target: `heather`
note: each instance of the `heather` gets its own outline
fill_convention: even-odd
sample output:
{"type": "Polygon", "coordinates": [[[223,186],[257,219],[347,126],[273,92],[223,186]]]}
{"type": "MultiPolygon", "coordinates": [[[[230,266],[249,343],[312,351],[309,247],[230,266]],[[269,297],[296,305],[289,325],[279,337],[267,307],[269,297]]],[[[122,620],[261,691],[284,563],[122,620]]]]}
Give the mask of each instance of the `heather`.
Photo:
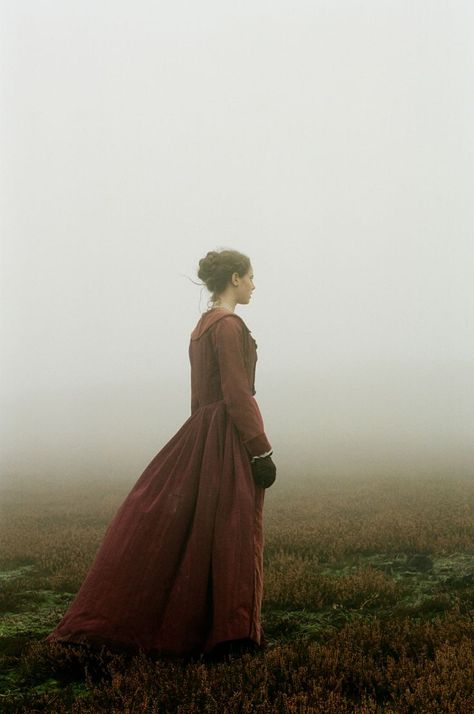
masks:
{"type": "Polygon", "coordinates": [[[279,472],[279,482],[265,493],[265,580],[262,619],[267,641],[267,650],[215,662],[154,657],[46,643],[43,638],[58,621],[83,580],[110,519],[133,484],[108,478],[99,483],[84,479],[79,483],[19,479],[1,484],[0,587],[0,711],[5,712],[263,712],[360,712],[465,712],[474,710],[474,619],[474,482],[468,479],[415,477],[354,479],[304,475],[295,480],[279,472]]]}

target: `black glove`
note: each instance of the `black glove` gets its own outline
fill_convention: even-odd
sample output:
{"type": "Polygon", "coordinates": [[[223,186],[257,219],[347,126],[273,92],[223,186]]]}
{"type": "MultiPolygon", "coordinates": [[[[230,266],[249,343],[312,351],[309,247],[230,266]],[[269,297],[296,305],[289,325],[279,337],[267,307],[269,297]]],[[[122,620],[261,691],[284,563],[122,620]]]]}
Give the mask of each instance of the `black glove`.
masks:
{"type": "Polygon", "coordinates": [[[263,488],[268,488],[273,484],[276,478],[276,467],[270,455],[266,456],[267,457],[257,458],[251,462],[251,469],[256,484],[263,488]]]}

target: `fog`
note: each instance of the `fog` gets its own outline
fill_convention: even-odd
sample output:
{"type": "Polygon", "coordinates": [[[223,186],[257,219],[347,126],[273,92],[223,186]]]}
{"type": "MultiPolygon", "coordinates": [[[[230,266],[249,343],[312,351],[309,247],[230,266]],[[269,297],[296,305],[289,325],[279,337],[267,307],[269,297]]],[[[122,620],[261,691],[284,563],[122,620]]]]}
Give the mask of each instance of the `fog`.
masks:
{"type": "Polygon", "coordinates": [[[199,260],[209,249],[234,248],[250,256],[257,285],[249,305],[236,306],[258,343],[256,396],[282,477],[380,474],[451,475],[472,473],[474,412],[473,246],[474,124],[474,5],[470,2],[380,0],[209,2],[73,2],[21,0],[1,3],[1,176],[2,364],[1,477],[127,477],[132,482],[190,415],[189,337],[210,296],[195,276],[199,260]]]}

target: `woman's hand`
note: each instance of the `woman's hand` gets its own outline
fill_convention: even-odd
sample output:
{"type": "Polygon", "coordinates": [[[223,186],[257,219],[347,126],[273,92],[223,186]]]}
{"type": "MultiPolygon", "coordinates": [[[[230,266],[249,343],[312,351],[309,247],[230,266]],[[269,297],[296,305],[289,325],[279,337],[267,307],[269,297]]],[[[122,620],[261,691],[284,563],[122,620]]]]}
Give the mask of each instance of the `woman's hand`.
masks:
{"type": "Polygon", "coordinates": [[[257,485],[263,488],[268,488],[273,484],[276,478],[276,467],[270,455],[264,457],[255,459],[251,463],[252,474],[257,485]]]}

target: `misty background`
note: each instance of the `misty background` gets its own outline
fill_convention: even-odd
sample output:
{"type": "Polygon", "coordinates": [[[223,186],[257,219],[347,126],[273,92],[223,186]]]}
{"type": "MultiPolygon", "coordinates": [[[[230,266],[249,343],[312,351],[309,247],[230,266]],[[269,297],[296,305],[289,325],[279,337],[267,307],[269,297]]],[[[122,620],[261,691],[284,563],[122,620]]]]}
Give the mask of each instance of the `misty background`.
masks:
{"type": "Polygon", "coordinates": [[[1,477],[128,477],[132,483],[190,415],[189,337],[210,296],[195,276],[199,259],[212,249],[235,248],[251,257],[256,288],[249,305],[236,307],[258,343],[256,396],[283,480],[302,474],[436,474],[447,476],[472,473],[474,412],[473,245],[474,205],[474,6],[471,2],[366,0],[149,2],[36,0],[1,2],[1,371],[1,477]]]}

